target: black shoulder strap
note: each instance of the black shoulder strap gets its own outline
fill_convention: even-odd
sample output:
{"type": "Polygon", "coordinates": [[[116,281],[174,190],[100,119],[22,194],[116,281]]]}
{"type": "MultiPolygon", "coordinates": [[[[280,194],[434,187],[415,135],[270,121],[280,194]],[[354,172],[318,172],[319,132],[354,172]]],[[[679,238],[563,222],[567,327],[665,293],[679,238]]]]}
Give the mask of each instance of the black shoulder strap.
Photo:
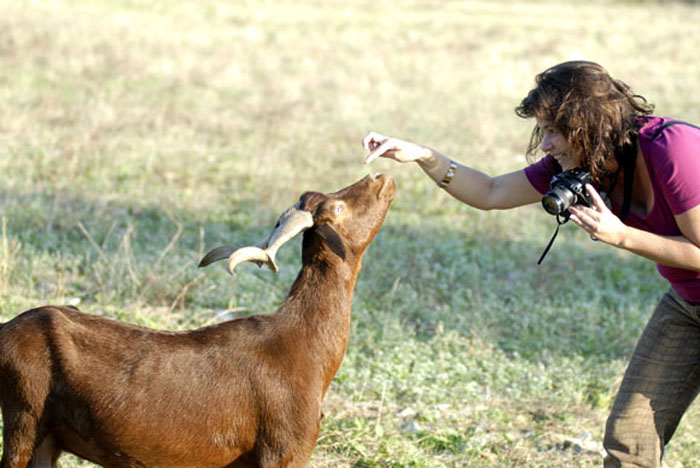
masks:
{"type": "Polygon", "coordinates": [[[692,127],[697,129],[700,130],[700,127],[697,126],[687,122],[679,121],[668,121],[660,126],[655,132],[650,140],[653,141],[667,128],[674,125],[684,125],[692,127]]]}
{"type": "Polygon", "coordinates": [[[624,222],[630,212],[631,208],[632,190],[633,186],[634,174],[636,168],[637,146],[637,137],[635,136],[632,144],[626,145],[623,155],[622,168],[624,176],[623,187],[623,201],[620,213],[619,218],[624,222]]]}

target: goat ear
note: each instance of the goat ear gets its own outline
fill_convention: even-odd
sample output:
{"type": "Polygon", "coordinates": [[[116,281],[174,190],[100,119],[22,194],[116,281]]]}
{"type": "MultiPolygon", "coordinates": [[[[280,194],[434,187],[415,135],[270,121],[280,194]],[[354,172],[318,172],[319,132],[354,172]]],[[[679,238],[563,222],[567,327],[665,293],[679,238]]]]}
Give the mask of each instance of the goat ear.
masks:
{"type": "Polygon", "coordinates": [[[340,236],[333,228],[326,224],[323,224],[315,228],[316,233],[321,237],[329,248],[345,262],[346,257],[346,250],[343,242],[340,236]]]}

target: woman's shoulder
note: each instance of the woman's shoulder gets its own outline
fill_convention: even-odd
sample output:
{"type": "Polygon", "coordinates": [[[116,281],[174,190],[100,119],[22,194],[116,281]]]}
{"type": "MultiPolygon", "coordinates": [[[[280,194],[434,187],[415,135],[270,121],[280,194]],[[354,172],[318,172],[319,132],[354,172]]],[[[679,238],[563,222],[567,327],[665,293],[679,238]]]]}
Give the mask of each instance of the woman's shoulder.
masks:
{"type": "Polygon", "coordinates": [[[682,140],[686,138],[693,140],[700,139],[700,127],[692,123],[683,120],[667,117],[647,116],[638,119],[640,144],[646,144],[661,143],[663,142],[668,143],[673,140],[682,140]]]}
{"type": "Polygon", "coordinates": [[[650,143],[658,137],[664,125],[677,120],[672,118],[656,116],[646,116],[644,117],[640,117],[637,121],[639,128],[639,134],[640,142],[645,143],[650,143]]]}
{"type": "Polygon", "coordinates": [[[664,167],[673,172],[677,170],[678,165],[689,164],[696,167],[700,162],[700,128],[691,123],[677,119],[665,117],[651,117],[640,118],[639,144],[646,161],[651,166],[662,172],[664,167]],[[686,158],[690,154],[699,156],[696,158],[686,158]]]}
{"type": "Polygon", "coordinates": [[[648,117],[640,128],[639,137],[639,142],[651,182],[662,192],[674,214],[682,213],[700,203],[700,189],[697,185],[697,180],[700,180],[700,129],[694,125],[677,119],[657,117],[648,117]]]}

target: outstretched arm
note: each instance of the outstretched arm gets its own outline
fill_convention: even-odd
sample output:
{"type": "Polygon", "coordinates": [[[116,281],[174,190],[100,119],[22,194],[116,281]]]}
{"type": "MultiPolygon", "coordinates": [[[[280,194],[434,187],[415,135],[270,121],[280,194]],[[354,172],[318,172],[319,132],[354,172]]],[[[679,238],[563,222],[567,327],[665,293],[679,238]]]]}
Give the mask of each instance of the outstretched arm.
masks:
{"type": "MultiPolygon", "coordinates": [[[[541,199],[541,195],[529,182],[523,170],[492,177],[482,172],[455,162],[457,166],[453,177],[449,184],[444,187],[447,192],[459,201],[474,207],[486,210],[511,208],[536,202],[541,199]]],[[[429,177],[437,183],[443,180],[450,167],[451,160],[434,149],[374,132],[370,132],[363,138],[363,147],[370,151],[363,162],[367,164],[379,157],[383,157],[404,163],[409,162],[416,162],[429,177]]]]}

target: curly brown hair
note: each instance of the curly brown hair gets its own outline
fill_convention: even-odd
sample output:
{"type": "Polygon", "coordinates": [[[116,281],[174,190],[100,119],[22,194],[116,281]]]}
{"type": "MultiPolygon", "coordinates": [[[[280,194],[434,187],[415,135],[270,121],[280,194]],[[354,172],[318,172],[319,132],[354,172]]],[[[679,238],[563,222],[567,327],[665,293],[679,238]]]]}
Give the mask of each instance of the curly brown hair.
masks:
{"type": "MultiPolygon", "coordinates": [[[[653,112],[654,106],[642,96],[633,93],[630,87],[622,81],[613,79],[602,65],[587,61],[570,61],[553,66],[536,76],[536,85],[515,109],[517,115],[524,118],[534,117],[552,123],[566,139],[573,154],[591,174],[594,184],[601,184],[606,173],[605,164],[613,160],[622,168],[625,156],[630,154],[629,148],[635,146],[639,128],[638,119],[653,112]]],[[[532,132],[527,152],[528,159],[532,161],[544,137],[537,125],[532,132]]]]}

